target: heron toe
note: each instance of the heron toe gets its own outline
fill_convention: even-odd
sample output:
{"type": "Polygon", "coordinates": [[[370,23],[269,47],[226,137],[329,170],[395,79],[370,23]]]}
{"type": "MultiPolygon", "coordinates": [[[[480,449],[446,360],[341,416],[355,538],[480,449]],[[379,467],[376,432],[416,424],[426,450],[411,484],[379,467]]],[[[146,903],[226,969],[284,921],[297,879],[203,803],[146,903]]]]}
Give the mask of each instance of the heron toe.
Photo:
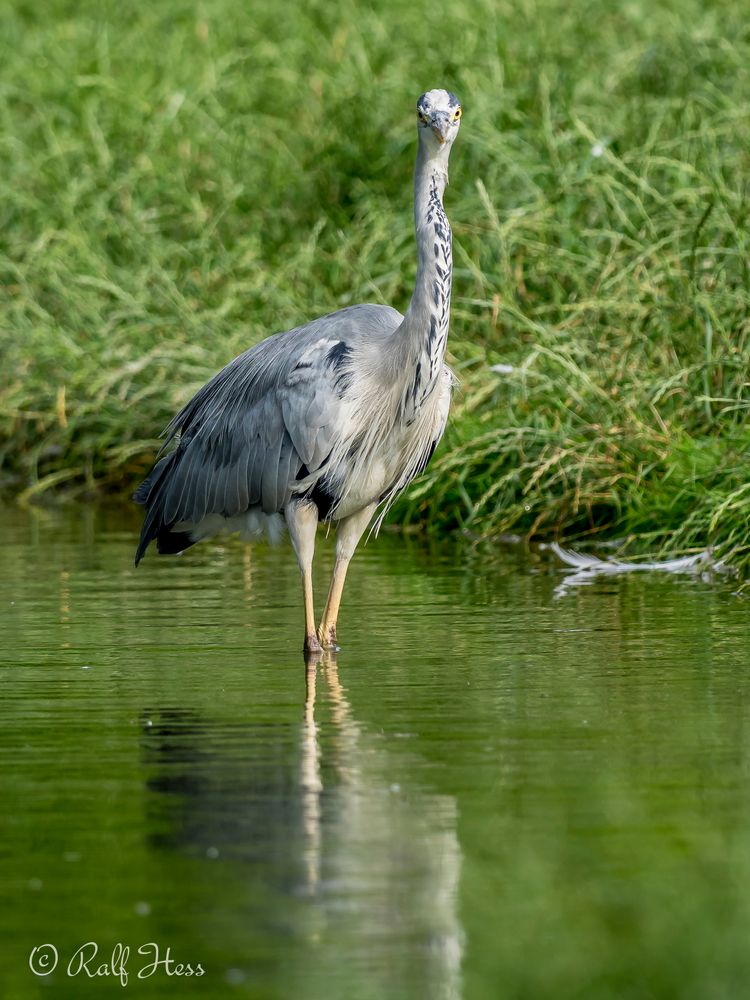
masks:
{"type": "Polygon", "coordinates": [[[323,652],[323,647],[316,634],[312,633],[305,636],[304,649],[304,653],[313,653],[318,654],[323,652]]]}
{"type": "Polygon", "coordinates": [[[323,650],[338,652],[340,648],[337,643],[336,624],[326,626],[322,625],[318,631],[318,638],[323,650]]]}

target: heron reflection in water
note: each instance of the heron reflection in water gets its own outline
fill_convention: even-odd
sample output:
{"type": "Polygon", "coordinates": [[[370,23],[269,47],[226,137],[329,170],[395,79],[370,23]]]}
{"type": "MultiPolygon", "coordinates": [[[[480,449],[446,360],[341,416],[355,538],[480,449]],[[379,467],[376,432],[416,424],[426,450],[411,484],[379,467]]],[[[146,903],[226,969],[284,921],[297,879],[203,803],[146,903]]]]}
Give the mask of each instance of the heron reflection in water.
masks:
{"type": "Polygon", "coordinates": [[[413,784],[404,776],[420,765],[406,742],[399,739],[395,748],[357,719],[339,677],[334,653],[307,657],[302,718],[284,723],[217,722],[200,715],[150,710],[142,738],[149,768],[154,846],[161,851],[185,853],[229,866],[236,896],[224,900],[223,909],[235,908],[242,937],[260,926],[287,927],[283,976],[290,978],[289,995],[303,982],[334,983],[345,972],[353,996],[358,985],[375,995],[424,995],[439,1000],[458,1000],[463,937],[458,911],[461,852],[457,836],[457,809],[454,797],[413,784]],[[262,910],[254,915],[255,899],[262,910]]]}

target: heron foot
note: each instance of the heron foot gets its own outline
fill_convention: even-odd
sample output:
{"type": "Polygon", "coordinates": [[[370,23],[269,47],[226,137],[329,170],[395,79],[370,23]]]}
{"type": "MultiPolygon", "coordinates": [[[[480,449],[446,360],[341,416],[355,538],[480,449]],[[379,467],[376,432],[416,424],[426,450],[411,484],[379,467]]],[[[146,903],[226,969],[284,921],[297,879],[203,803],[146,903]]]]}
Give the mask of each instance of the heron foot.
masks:
{"type": "Polygon", "coordinates": [[[304,645],[304,653],[313,653],[317,654],[323,652],[323,648],[317,636],[314,632],[306,634],[304,645]]]}
{"type": "Polygon", "coordinates": [[[323,649],[331,651],[338,651],[340,648],[337,643],[336,624],[327,625],[321,624],[318,633],[318,639],[323,649]]]}

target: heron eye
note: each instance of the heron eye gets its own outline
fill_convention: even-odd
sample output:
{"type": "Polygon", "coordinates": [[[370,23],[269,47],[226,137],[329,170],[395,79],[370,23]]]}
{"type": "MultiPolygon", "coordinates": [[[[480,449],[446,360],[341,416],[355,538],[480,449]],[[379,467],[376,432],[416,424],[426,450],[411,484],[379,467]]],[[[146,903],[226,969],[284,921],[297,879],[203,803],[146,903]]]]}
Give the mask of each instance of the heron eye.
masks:
{"type": "Polygon", "coordinates": [[[425,113],[418,109],[417,111],[417,115],[418,119],[422,122],[426,122],[427,121],[427,117],[425,113]]]}
{"type": "Polygon", "coordinates": [[[458,107],[455,112],[454,115],[454,121],[458,121],[461,117],[462,113],[462,111],[461,107],[458,107]]]}

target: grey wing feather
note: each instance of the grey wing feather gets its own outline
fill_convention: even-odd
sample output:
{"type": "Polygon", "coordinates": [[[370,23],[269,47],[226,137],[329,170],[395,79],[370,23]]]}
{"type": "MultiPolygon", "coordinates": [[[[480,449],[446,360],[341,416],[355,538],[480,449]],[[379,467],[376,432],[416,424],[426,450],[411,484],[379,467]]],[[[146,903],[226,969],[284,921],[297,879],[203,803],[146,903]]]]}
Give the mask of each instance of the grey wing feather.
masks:
{"type": "Polygon", "coordinates": [[[281,433],[270,440],[265,449],[264,458],[261,474],[261,505],[264,513],[271,514],[283,508],[285,489],[282,493],[279,489],[278,473],[283,443],[283,437],[281,433]]]}
{"type": "Polygon", "coordinates": [[[276,473],[276,494],[279,507],[287,502],[288,493],[291,483],[295,480],[300,469],[300,457],[293,445],[290,436],[285,433],[283,437],[276,473]]]}
{"type": "Polygon", "coordinates": [[[148,508],[135,560],[136,564],[151,541],[181,523],[197,523],[210,513],[233,517],[260,503],[265,513],[280,511],[288,501],[301,477],[307,486],[323,466],[334,444],[342,394],[326,354],[334,344],[390,334],[398,325],[402,316],[388,307],[365,305],[346,308],[301,327],[274,335],[237,357],[202,387],[166,427],[163,451],[179,435],[177,447],[159,460],[134,497],[148,508]]]}
{"type": "Polygon", "coordinates": [[[295,386],[284,388],[281,400],[281,409],[285,425],[297,452],[310,470],[317,468],[324,456],[318,457],[321,450],[330,451],[330,439],[331,433],[328,428],[334,427],[341,402],[331,385],[323,383],[317,387],[299,383],[295,386]]]}
{"type": "Polygon", "coordinates": [[[247,446],[239,454],[231,460],[220,480],[224,488],[220,490],[221,502],[216,508],[227,516],[235,516],[247,508],[251,502],[250,481],[250,473],[254,466],[256,450],[256,441],[251,439],[247,446]]]}

